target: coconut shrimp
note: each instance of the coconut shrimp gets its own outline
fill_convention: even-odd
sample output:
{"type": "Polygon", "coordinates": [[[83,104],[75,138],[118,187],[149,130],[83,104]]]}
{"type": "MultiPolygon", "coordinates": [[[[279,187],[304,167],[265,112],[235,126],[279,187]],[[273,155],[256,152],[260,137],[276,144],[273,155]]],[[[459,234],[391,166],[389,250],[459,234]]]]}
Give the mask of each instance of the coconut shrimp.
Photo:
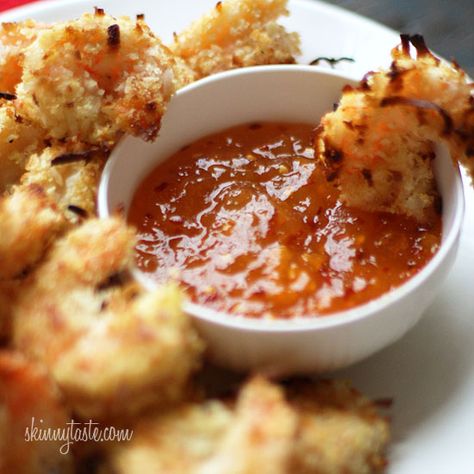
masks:
{"type": "Polygon", "coordinates": [[[295,55],[299,54],[299,36],[295,33],[289,33],[280,25],[276,23],[277,18],[288,13],[286,9],[286,0],[227,0],[222,2],[218,2],[213,10],[192,24],[187,29],[175,36],[174,43],[171,47],[172,51],[178,56],[195,72],[197,79],[221,71],[242,67],[269,64],[286,64],[295,62],[295,55]]]}
{"type": "Polygon", "coordinates": [[[228,404],[217,400],[210,400],[200,403],[189,403],[155,417],[141,420],[134,428],[134,436],[131,442],[112,450],[109,465],[110,471],[118,474],[155,473],[179,474],[185,472],[191,474],[248,474],[260,472],[268,472],[282,474],[286,472],[285,466],[290,453],[291,443],[296,427],[296,416],[288,405],[280,388],[260,378],[256,378],[244,386],[235,403],[228,404]]]}
{"type": "Polygon", "coordinates": [[[49,198],[41,187],[33,184],[25,187],[9,196],[3,197],[0,201],[0,280],[8,280],[19,276],[40,260],[53,240],[64,228],[64,218],[54,202],[49,198]]]}
{"type": "Polygon", "coordinates": [[[369,210],[404,214],[426,223],[439,206],[432,166],[432,161],[435,155],[434,144],[441,140],[447,144],[454,160],[465,165],[472,177],[474,173],[474,112],[473,85],[469,83],[465,74],[456,64],[449,64],[436,58],[427,48],[421,35],[410,36],[402,35],[402,44],[392,51],[393,61],[389,71],[369,72],[357,88],[346,87],[336,110],[324,116],[316,132],[315,145],[317,154],[328,169],[328,179],[334,179],[340,186],[342,198],[347,204],[369,210]],[[410,53],[410,41],[417,51],[417,57],[413,58],[410,53]]]}
{"type": "Polygon", "coordinates": [[[361,394],[345,380],[322,380],[317,383],[299,382],[292,384],[287,390],[287,397],[291,406],[298,414],[298,427],[293,446],[293,450],[288,473],[314,474],[337,473],[374,473],[383,471],[386,466],[385,450],[390,438],[388,419],[380,413],[380,408],[391,400],[385,400],[379,405],[361,394]]]}
{"type": "Polygon", "coordinates": [[[20,354],[10,351],[1,351],[0,359],[0,473],[31,474],[45,474],[56,473],[65,474],[74,472],[72,454],[59,452],[64,441],[38,441],[33,438],[32,424],[38,429],[64,429],[70,420],[70,415],[67,410],[56,386],[43,367],[29,361],[20,354]]]}
{"type": "Polygon", "coordinates": [[[52,200],[46,194],[40,186],[32,184],[18,189],[12,194],[0,198],[0,342],[6,341],[10,338],[12,313],[18,296],[21,292],[24,281],[24,275],[31,270],[43,257],[55,238],[63,232],[66,222],[63,214],[52,200]]]}
{"type": "Polygon", "coordinates": [[[31,184],[23,187],[12,194],[0,198],[0,343],[10,340],[12,312],[18,295],[22,292],[25,274],[33,269],[36,264],[42,259],[55,238],[61,234],[65,227],[65,218],[56,205],[38,185],[31,184]]]}
{"type": "Polygon", "coordinates": [[[46,365],[76,413],[81,416],[102,419],[133,414],[150,405],[172,401],[182,397],[190,374],[198,368],[203,345],[187,317],[182,313],[180,293],[174,286],[168,286],[146,293],[133,282],[126,283],[128,272],[133,260],[134,232],[118,218],[102,219],[90,219],[56,242],[45,261],[32,276],[14,309],[13,342],[18,349],[46,365]]]}
{"type": "Polygon", "coordinates": [[[152,473],[227,474],[288,473],[315,474],[370,473],[379,472],[385,465],[383,452],[388,441],[388,423],[379,413],[376,406],[344,382],[309,382],[285,389],[258,376],[245,383],[234,401],[209,400],[186,404],[166,413],[140,420],[135,424],[133,440],[128,444],[113,447],[109,453],[106,472],[119,474],[152,473]]]}
{"type": "Polygon", "coordinates": [[[8,23],[4,23],[0,24],[0,93],[7,97],[14,97],[16,85],[20,82],[23,70],[22,64],[24,49],[32,43],[36,39],[38,32],[45,28],[45,25],[36,22],[32,20],[27,20],[22,22],[8,23]]]}
{"type": "Polygon", "coordinates": [[[183,72],[182,64],[178,64],[172,53],[152,33],[141,15],[133,21],[127,17],[115,18],[105,14],[103,10],[97,8],[94,14],[84,14],[77,20],[56,24],[41,32],[33,42],[24,51],[23,76],[16,90],[18,108],[35,123],[46,130],[50,138],[101,146],[107,148],[112,147],[124,132],[150,140],[156,138],[162,117],[168,102],[176,90],[190,79],[183,72]]]}

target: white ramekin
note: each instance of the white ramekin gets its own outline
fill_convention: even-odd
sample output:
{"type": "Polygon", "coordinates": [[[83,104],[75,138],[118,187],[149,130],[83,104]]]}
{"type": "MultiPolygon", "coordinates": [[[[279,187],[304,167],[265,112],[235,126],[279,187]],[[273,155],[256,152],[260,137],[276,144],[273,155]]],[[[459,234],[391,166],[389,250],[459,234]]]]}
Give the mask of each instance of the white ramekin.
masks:
{"type": "MultiPolygon", "coordinates": [[[[443,235],[440,249],[423,269],[403,285],[366,304],[349,310],[318,318],[297,318],[283,321],[261,320],[227,315],[190,302],[185,302],[185,311],[191,316],[208,343],[210,357],[220,364],[238,370],[262,370],[280,374],[319,372],[337,369],[360,361],[398,339],[416,323],[433,299],[454,261],[458,245],[464,209],[464,199],[459,170],[453,165],[445,147],[439,146],[434,168],[443,200],[443,235]]],[[[108,216],[118,208],[127,210],[136,188],[151,170],[183,146],[203,136],[237,124],[258,121],[276,121],[318,123],[320,117],[338,101],[343,85],[354,82],[353,78],[317,67],[292,65],[288,66],[267,66],[229,71],[199,81],[179,91],[170,103],[158,140],[151,144],[132,137],[125,138],[115,149],[105,168],[100,185],[98,203],[100,216],[108,216]]],[[[137,279],[150,289],[156,284],[144,274],[136,270],[137,279]]]]}

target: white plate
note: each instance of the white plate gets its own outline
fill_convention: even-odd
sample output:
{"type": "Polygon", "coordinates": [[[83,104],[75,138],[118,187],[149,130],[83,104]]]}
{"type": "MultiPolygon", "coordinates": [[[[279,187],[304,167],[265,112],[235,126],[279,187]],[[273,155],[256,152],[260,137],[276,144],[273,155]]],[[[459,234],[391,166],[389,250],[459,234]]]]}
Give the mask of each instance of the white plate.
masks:
{"type": "MultiPolygon", "coordinates": [[[[339,374],[352,380],[357,387],[374,397],[393,397],[393,439],[388,472],[392,474],[474,474],[474,191],[466,189],[466,217],[458,259],[442,290],[422,321],[402,340],[368,360],[339,374]]],[[[343,63],[340,67],[361,76],[367,71],[390,63],[389,51],[398,41],[398,34],[371,21],[329,5],[309,0],[290,0],[291,16],[284,21],[285,25],[301,34],[303,46],[302,62],[308,62],[318,56],[347,56],[355,58],[356,63],[343,63]]],[[[214,4],[215,0],[136,0],[132,2],[124,0],[72,0],[66,1],[47,1],[10,11],[0,17],[2,21],[12,21],[31,17],[45,22],[75,17],[98,4],[114,15],[144,13],[149,24],[165,41],[169,41],[173,31],[178,31],[214,4]]]]}

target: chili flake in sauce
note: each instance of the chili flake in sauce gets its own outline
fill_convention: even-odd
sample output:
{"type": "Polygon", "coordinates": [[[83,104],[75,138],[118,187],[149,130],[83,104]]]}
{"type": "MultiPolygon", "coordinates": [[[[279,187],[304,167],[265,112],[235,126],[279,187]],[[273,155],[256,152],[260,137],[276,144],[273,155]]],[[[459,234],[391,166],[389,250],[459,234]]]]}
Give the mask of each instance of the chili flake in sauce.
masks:
{"type": "Polygon", "coordinates": [[[421,226],[409,218],[348,208],[338,200],[338,192],[316,161],[311,146],[312,125],[287,123],[257,123],[237,126],[203,138],[185,147],[156,168],[140,185],[134,197],[128,218],[139,230],[138,267],[160,282],[176,278],[194,301],[222,311],[254,317],[289,318],[299,316],[324,315],[368,302],[404,282],[419,271],[431,258],[438,248],[441,234],[441,217],[429,226],[421,226]]]}

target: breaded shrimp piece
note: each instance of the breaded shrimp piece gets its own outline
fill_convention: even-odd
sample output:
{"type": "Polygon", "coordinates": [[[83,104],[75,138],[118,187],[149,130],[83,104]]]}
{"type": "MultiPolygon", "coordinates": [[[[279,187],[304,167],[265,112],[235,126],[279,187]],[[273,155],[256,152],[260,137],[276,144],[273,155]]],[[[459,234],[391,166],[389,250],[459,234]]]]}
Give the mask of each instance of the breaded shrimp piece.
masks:
{"type": "Polygon", "coordinates": [[[217,3],[214,9],[200,19],[191,24],[186,30],[175,36],[174,44],[170,47],[174,53],[183,59],[196,74],[198,79],[217,72],[241,67],[270,64],[290,64],[295,62],[295,55],[299,54],[299,36],[295,33],[289,33],[280,25],[275,22],[280,16],[288,14],[286,7],[287,0],[227,0],[217,3]]]}
{"type": "Polygon", "coordinates": [[[18,294],[21,293],[24,281],[20,278],[29,271],[41,260],[52,243],[64,230],[66,223],[65,218],[56,205],[39,185],[26,185],[9,195],[5,195],[0,198],[0,344],[9,340],[11,332],[11,326],[12,312],[16,302],[18,294]]]}
{"type": "Polygon", "coordinates": [[[262,466],[270,473],[283,474],[287,473],[287,464],[291,449],[291,444],[297,421],[297,417],[285,400],[284,392],[277,386],[271,384],[262,378],[258,377],[247,384],[242,390],[238,398],[235,409],[234,419],[231,427],[221,440],[218,451],[201,465],[195,472],[199,474],[250,474],[261,472],[262,466]]]}
{"type": "Polygon", "coordinates": [[[99,8],[94,14],[84,14],[77,20],[56,24],[41,32],[36,39],[24,52],[22,81],[17,87],[17,103],[20,110],[38,125],[48,131],[50,137],[111,148],[122,134],[128,133],[150,140],[156,138],[167,103],[178,87],[183,86],[182,68],[178,67],[173,54],[152,33],[140,15],[135,21],[127,17],[115,18],[106,14],[99,8]]]}
{"type": "Polygon", "coordinates": [[[235,401],[226,402],[215,400],[186,404],[169,412],[139,420],[134,427],[134,437],[130,443],[114,446],[109,452],[105,471],[117,474],[176,474],[180,473],[197,474],[362,474],[379,472],[385,465],[383,451],[388,441],[388,426],[386,420],[379,415],[374,404],[342,382],[307,382],[287,390],[260,377],[254,377],[242,387],[235,401]]]}
{"type": "Polygon", "coordinates": [[[35,40],[37,35],[45,26],[32,20],[12,23],[0,23],[0,93],[14,94],[16,85],[20,82],[23,70],[22,65],[24,49],[28,46],[35,40]]]}
{"type": "Polygon", "coordinates": [[[42,187],[46,193],[57,205],[68,221],[74,224],[79,222],[88,216],[96,216],[96,209],[97,189],[102,171],[108,154],[100,150],[94,150],[79,152],[68,152],[60,146],[56,145],[44,149],[41,153],[33,154],[29,159],[25,167],[26,171],[22,177],[19,189],[32,184],[42,187]]]}
{"type": "Polygon", "coordinates": [[[30,284],[24,289],[14,310],[13,337],[14,345],[29,356],[42,362],[47,366],[75,413],[85,418],[102,419],[132,415],[151,405],[175,401],[183,397],[190,374],[199,366],[203,345],[187,317],[182,313],[180,293],[174,286],[166,286],[147,293],[133,283],[128,284],[124,282],[133,260],[134,232],[119,218],[105,219],[90,219],[56,242],[45,261],[32,276],[30,284]]]}
{"type": "Polygon", "coordinates": [[[40,150],[44,145],[43,141],[44,135],[43,131],[39,128],[31,124],[23,117],[19,115],[12,101],[0,99],[0,193],[1,193],[17,182],[25,170],[26,163],[30,155],[40,150]]]}
{"type": "Polygon", "coordinates": [[[141,420],[134,429],[134,436],[131,442],[112,450],[109,467],[115,474],[155,473],[180,474],[185,472],[191,474],[250,474],[266,472],[274,474],[286,473],[286,466],[296,425],[296,417],[285,400],[280,388],[260,378],[255,378],[243,387],[235,403],[228,404],[216,400],[184,405],[172,411],[155,417],[141,420]]]}
{"type": "Polygon", "coordinates": [[[5,474],[49,474],[54,473],[65,474],[74,472],[72,454],[59,452],[64,442],[60,440],[41,441],[37,440],[39,433],[34,436],[32,425],[38,429],[66,429],[66,423],[70,421],[70,416],[65,407],[59,392],[56,386],[49,377],[44,368],[29,361],[20,354],[10,351],[1,351],[0,357],[0,473],[5,474]]]}
{"type": "Polygon", "coordinates": [[[472,177],[474,173],[474,112],[473,85],[469,83],[465,74],[456,64],[451,65],[434,57],[425,44],[421,36],[402,36],[402,45],[392,51],[393,62],[389,71],[369,72],[357,88],[346,87],[336,110],[324,116],[317,130],[315,144],[317,155],[328,167],[328,177],[339,184],[342,198],[347,204],[368,210],[398,213],[413,217],[421,222],[429,222],[438,204],[432,165],[434,154],[434,142],[443,141],[448,145],[453,159],[465,165],[472,177]],[[410,41],[417,50],[416,60],[410,56],[410,41]]]}
{"type": "Polygon", "coordinates": [[[109,450],[103,472],[107,474],[180,474],[184,473],[195,474],[196,468],[213,455],[222,438],[231,427],[233,422],[233,411],[231,407],[217,400],[210,400],[199,404],[187,404],[153,417],[141,418],[133,428],[134,435],[131,441],[125,445],[117,445],[109,450]]]}
{"type": "Polygon", "coordinates": [[[293,455],[288,473],[309,474],[369,474],[383,471],[386,466],[385,450],[389,440],[389,427],[386,419],[379,414],[375,405],[351,386],[348,382],[341,380],[324,380],[316,384],[298,383],[288,390],[289,403],[298,414],[299,418],[297,432],[293,447],[293,455]]]}
{"type": "Polygon", "coordinates": [[[40,186],[36,185],[29,185],[0,200],[0,280],[7,280],[17,277],[40,260],[55,237],[63,230],[65,223],[63,216],[59,211],[57,207],[40,186]]]}

